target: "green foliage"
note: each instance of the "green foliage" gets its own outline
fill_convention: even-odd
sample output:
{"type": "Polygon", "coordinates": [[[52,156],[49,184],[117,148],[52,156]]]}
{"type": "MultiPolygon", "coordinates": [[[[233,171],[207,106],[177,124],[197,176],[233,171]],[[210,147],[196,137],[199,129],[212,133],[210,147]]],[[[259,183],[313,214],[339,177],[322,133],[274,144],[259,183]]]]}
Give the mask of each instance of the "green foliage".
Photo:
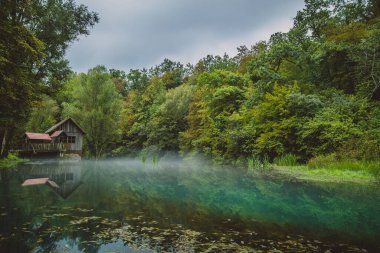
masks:
{"type": "MultiPolygon", "coordinates": [[[[378,52],[378,24],[371,3],[358,1],[346,2],[333,0],[327,1],[307,0],[305,8],[296,15],[294,27],[287,33],[274,33],[268,42],[258,42],[249,49],[244,46],[238,48],[239,53],[236,58],[207,56],[197,63],[186,84],[179,84],[178,88],[192,84],[192,94],[186,100],[186,122],[179,128],[166,114],[176,114],[162,111],[166,95],[172,93],[162,88],[157,92],[159,99],[155,98],[150,99],[151,103],[139,107],[138,103],[125,107],[133,124],[125,127],[129,135],[125,140],[125,144],[140,148],[155,145],[164,149],[180,149],[181,154],[194,153],[201,153],[211,157],[220,162],[229,162],[246,159],[252,155],[282,164],[294,165],[298,162],[305,162],[313,157],[333,153],[342,158],[367,160],[376,158],[379,153],[379,128],[377,76],[378,52]],[[138,108],[144,108],[142,113],[138,108]]],[[[181,69],[181,65],[167,61],[156,68],[149,80],[159,79],[163,87],[167,87],[168,79],[163,76],[175,69],[181,69]]],[[[138,93],[130,93],[130,97],[140,101],[143,95],[149,93],[149,85],[138,93]]],[[[169,107],[184,108],[180,98],[169,107]]]]}
{"type": "Polygon", "coordinates": [[[13,168],[22,163],[27,161],[27,159],[24,159],[20,158],[14,154],[10,153],[5,158],[1,159],[0,160],[0,169],[6,169],[13,168]]]}
{"type": "Polygon", "coordinates": [[[36,103],[35,104],[32,108],[31,115],[27,124],[27,130],[33,132],[44,132],[57,122],[56,121],[55,119],[59,111],[59,108],[56,102],[51,98],[45,95],[43,96],[42,96],[40,101],[36,103]]]}
{"type": "Polygon", "coordinates": [[[164,103],[163,101],[150,119],[148,125],[148,134],[146,142],[145,141],[144,146],[157,145],[160,150],[175,151],[179,150],[179,134],[187,129],[186,117],[192,97],[192,87],[188,85],[183,85],[169,91],[165,94],[164,103]]]}
{"type": "Polygon", "coordinates": [[[90,70],[86,74],[82,74],[74,80],[76,82],[71,94],[73,101],[64,103],[64,116],[71,117],[81,125],[85,132],[85,143],[90,156],[98,158],[105,154],[111,146],[113,142],[117,140],[119,133],[118,126],[121,107],[121,99],[111,79],[111,76],[103,66],[98,66],[90,70]]]}

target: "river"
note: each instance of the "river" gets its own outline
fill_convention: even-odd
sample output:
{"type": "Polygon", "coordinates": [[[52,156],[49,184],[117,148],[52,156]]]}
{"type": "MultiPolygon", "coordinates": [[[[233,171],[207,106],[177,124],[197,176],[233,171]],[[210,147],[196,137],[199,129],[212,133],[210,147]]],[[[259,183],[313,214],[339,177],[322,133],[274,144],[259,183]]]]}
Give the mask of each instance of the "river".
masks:
{"type": "Polygon", "coordinates": [[[0,252],[281,252],[380,252],[380,190],[378,186],[340,183],[313,183],[287,178],[274,177],[267,174],[251,174],[233,167],[225,168],[212,166],[208,163],[192,160],[182,161],[178,159],[160,161],[156,163],[143,163],[137,160],[120,159],[116,160],[70,162],[56,161],[33,162],[14,169],[0,169],[0,252]],[[34,178],[49,178],[51,185],[21,186],[25,181],[34,178]]]}

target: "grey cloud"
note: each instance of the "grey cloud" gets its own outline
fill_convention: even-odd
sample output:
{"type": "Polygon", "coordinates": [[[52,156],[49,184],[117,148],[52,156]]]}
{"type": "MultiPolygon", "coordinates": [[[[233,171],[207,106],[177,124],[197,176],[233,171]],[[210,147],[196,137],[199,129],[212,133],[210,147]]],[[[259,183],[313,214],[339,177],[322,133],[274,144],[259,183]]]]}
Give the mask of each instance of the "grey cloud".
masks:
{"type": "Polygon", "coordinates": [[[126,70],[133,68],[150,67],[159,63],[166,57],[170,56],[175,60],[194,61],[194,57],[202,57],[201,53],[217,53],[216,44],[226,43],[230,46],[225,51],[230,54],[234,54],[230,49],[242,45],[245,38],[255,35],[251,44],[263,39],[260,34],[256,34],[258,30],[269,29],[272,34],[285,26],[288,27],[297,11],[303,7],[303,0],[236,0],[232,1],[212,0],[131,0],[123,1],[119,0],[100,1],[82,0],[77,2],[87,5],[89,9],[98,12],[100,16],[100,23],[96,25],[89,36],[81,38],[70,47],[67,55],[75,71],[84,71],[98,64],[102,64],[108,67],[126,70]],[[236,42],[236,45],[229,45],[236,42]]]}

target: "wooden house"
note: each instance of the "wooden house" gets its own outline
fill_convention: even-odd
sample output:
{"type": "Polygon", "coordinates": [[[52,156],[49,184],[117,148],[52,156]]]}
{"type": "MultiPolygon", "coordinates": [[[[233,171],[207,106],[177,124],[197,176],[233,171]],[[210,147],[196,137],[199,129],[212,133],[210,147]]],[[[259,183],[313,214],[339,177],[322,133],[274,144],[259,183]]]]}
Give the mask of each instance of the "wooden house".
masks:
{"type": "Polygon", "coordinates": [[[83,136],[85,133],[81,127],[71,118],[67,118],[59,122],[50,128],[44,133],[37,133],[25,132],[25,142],[23,147],[20,153],[23,156],[38,155],[36,154],[45,155],[62,155],[63,153],[74,154],[82,155],[83,143],[83,136]]]}
{"type": "Polygon", "coordinates": [[[71,118],[67,118],[59,122],[55,125],[48,129],[45,133],[49,135],[52,139],[52,142],[57,143],[63,143],[68,153],[73,153],[77,154],[82,155],[83,140],[83,136],[85,133],[83,129],[71,118]]]}

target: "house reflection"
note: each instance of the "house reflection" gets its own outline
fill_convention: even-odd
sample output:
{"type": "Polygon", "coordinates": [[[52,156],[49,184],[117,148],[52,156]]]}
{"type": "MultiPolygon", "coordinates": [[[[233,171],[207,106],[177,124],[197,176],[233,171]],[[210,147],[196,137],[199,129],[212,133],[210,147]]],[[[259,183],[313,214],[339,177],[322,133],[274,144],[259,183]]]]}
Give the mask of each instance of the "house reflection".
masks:
{"type": "Polygon", "coordinates": [[[65,199],[69,197],[81,184],[81,169],[80,162],[59,162],[61,163],[38,164],[32,164],[27,166],[24,170],[22,174],[22,180],[24,184],[30,179],[40,179],[47,178],[51,181],[55,183],[52,187],[51,183],[46,183],[59,195],[65,199]]]}

